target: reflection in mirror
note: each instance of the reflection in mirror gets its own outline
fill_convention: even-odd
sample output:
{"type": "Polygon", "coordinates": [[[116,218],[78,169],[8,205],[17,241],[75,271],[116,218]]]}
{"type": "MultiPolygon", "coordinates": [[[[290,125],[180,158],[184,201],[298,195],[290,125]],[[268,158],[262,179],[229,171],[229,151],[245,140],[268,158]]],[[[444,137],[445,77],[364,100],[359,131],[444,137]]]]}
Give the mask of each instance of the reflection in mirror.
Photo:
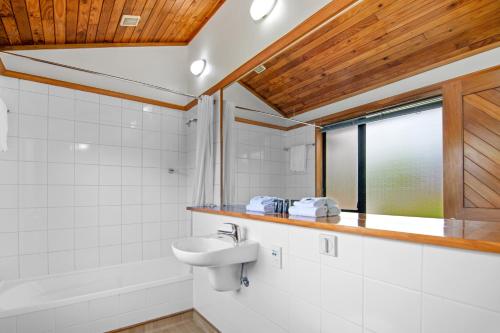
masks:
{"type": "Polygon", "coordinates": [[[314,196],[314,127],[304,126],[294,129],[286,130],[295,123],[281,117],[279,113],[253,94],[249,90],[239,83],[235,82],[223,90],[224,108],[223,125],[224,139],[223,170],[224,178],[223,192],[224,204],[228,205],[237,204],[247,204],[252,197],[260,195],[276,196],[282,198],[299,199],[306,196],[314,196]],[[290,159],[291,147],[304,146],[303,155],[298,157],[292,164],[290,159]],[[278,117],[269,116],[255,111],[264,112],[278,117]],[[234,112],[234,118],[232,122],[230,115],[234,112]],[[232,140],[226,136],[232,136],[232,140]],[[257,110],[251,111],[245,109],[257,110]]]}

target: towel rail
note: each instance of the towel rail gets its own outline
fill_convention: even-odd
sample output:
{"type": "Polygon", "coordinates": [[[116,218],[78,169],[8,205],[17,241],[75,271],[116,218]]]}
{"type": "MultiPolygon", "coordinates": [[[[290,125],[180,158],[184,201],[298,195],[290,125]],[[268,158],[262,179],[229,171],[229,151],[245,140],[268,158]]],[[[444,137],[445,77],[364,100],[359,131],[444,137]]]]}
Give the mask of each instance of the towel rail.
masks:
{"type": "MultiPolygon", "coordinates": [[[[311,143],[309,144],[305,144],[306,148],[308,146],[315,146],[315,143],[311,143]]],[[[291,150],[289,149],[291,148],[286,147],[282,150],[287,151],[291,150]]]]}

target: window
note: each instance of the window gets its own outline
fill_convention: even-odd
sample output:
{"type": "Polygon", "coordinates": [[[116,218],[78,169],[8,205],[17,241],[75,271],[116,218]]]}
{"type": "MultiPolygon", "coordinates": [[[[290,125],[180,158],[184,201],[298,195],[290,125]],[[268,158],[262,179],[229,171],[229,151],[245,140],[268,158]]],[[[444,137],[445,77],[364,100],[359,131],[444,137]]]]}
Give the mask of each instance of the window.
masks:
{"type": "Polygon", "coordinates": [[[337,198],[343,210],[376,214],[433,217],[443,217],[442,152],[442,111],[441,98],[432,99],[381,111],[368,116],[326,126],[324,137],[325,143],[325,195],[337,198]]]}

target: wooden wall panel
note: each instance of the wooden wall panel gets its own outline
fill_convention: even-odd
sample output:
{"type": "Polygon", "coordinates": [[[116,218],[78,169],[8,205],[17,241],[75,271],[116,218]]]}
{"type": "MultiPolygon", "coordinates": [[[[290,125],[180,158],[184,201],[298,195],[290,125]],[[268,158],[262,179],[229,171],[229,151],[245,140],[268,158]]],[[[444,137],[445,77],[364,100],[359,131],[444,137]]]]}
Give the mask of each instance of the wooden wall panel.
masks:
{"type": "Polygon", "coordinates": [[[468,190],[464,194],[465,207],[474,208],[500,208],[500,95],[500,90],[494,88],[483,91],[463,96],[464,127],[464,143],[468,148],[466,152],[464,149],[464,184],[468,190]]]}
{"type": "Polygon", "coordinates": [[[68,0],[0,0],[0,47],[7,49],[30,49],[53,48],[57,45],[62,44],[72,47],[102,47],[101,43],[113,44],[119,46],[150,45],[184,45],[190,42],[195,35],[224,2],[223,0],[68,0]],[[137,15],[141,17],[139,25],[135,27],[123,27],[119,25],[122,15],[137,15]]]}
{"type": "Polygon", "coordinates": [[[444,197],[445,217],[474,220],[483,220],[500,221],[500,68],[491,70],[446,82],[443,86],[444,107],[443,114],[444,172],[444,197]]]}

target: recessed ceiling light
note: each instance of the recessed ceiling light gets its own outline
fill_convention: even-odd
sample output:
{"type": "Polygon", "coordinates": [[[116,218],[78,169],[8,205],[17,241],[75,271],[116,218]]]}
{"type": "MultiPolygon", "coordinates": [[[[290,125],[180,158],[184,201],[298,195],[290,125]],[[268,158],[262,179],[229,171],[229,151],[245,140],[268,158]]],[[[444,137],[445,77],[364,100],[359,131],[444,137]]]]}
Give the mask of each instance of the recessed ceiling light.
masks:
{"type": "Polygon", "coordinates": [[[206,60],[202,59],[194,60],[190,67],[190,70],[193,75],[198,76],[202,74],[205,69],[206,65],[206,60]]]}
{"type": "Polygon", "coordinates": [[[250,8],[250,14],[252,18],[254,21],[258,21],[264,18],[271,13],[276,4],[277,0],[253,0],[253,1],[250,8]]]}
{"type": "Polygon", "coordinates": [[[129,27],[133,27],[137,26],[140,20],[140,16],[128,15],[123,15],[121,18],[120,22],[120,26],[129,27]]]}

